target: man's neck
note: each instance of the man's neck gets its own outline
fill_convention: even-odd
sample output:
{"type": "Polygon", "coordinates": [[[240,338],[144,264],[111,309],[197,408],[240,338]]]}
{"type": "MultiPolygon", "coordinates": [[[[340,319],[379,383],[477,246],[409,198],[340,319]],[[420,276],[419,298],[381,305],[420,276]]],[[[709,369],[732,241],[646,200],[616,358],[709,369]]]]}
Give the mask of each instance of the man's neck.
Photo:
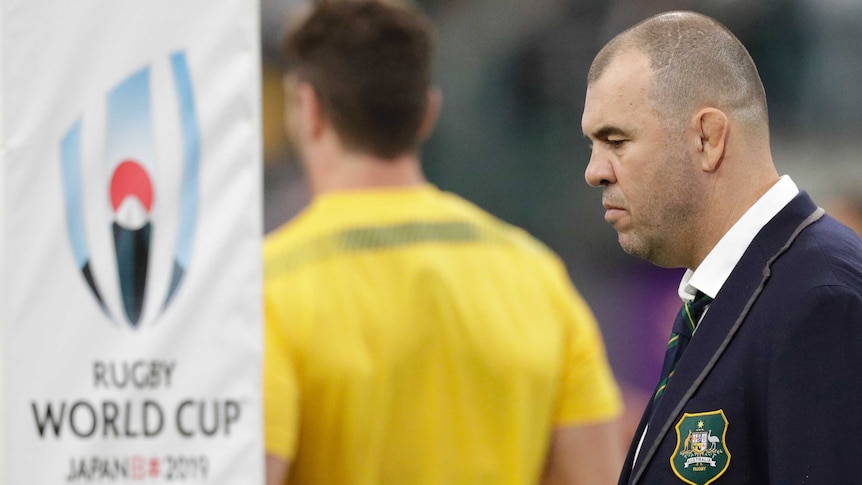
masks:
{"type": "Polygon", "coordinates": [[[695,270],[718,242],[749,209],[772,187],[777,183],[780,177],[775,168],[768,150],[764,149],[758,153],[752,148],[746,148],[755,154],[748,158],[743,157],[750,153],[746,150],[742,156],[738,150],[729,150],[723,162],[724,166],[715,176],[713,183],[704,189],[703,193],[707,199],[701,218],[704,221],[708,221],[698,233],[699,237],[690,251],[691,258],[684,266],[695,270]]]}
{"type": "Polygon", "coordinates": [[[421,169],[420,161],[415,154],[407,154],[390,159],[383,159],[369,155],[353,153],[341,153],[336,156],[318,160],[307,164],[307,169],[313,195],[316,196],[331,192],[379,188],[387,188],[406,187],[426,184],[426,179],[421,169]]]}

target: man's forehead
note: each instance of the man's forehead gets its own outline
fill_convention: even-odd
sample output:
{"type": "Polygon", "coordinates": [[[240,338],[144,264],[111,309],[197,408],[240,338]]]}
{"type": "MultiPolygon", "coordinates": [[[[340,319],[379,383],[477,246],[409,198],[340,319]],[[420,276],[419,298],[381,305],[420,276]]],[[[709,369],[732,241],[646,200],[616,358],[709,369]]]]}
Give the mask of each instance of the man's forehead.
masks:
{"type": "Polygon", "coordinates": [[[638,84],[646,85],[652,74],[652,70],[649,58],[645,53],[638,49],[634,48],[627,48],[619,51],[613,56],[599,77],[590,84],[590,87],[609,85],[615,88],[617,83],[628,83],[633,84],[633,81],[639,80],[644,82],[638,84]]]}
{"type": "Polygon", "coordinates": [[[600,77],[588,85],[585,104],[584,122],[592,110],[596,116],[609,109],[627,111],[648,100],[648,91],[652,77],[648,59],[645,55],[637,51],[631,51],[631,53],[620,53],[614,57],[600,77]]]}

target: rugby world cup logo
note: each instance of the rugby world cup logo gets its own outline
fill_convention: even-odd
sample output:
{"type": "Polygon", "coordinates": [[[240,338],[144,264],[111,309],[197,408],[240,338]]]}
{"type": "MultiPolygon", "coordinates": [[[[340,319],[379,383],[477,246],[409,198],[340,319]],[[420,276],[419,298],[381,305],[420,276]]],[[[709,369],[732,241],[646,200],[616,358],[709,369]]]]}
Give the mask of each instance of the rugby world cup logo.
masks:
{"type": "MultiPolygon", "coordinates": [[[[152,240],[157,224],[153,219],[153,209],[160,197],[153,175],[158,166],[153,115],[152,84],[152,70],[149,66],[132,73],[107,92],[104,143],[104,165],[109,183],[102,194],[85,194],[83,190],[82,157],[82,128],[85,118],[81,117],[73,123],[62,138],[60,150],[68,235],[73,254],[84,281],[105,315],[115,321],[125,321],[135,329],[141,324],[145,303],[152,295],[147,295],[152,240]],[[111,233],[121,305],[109,305],[91,264],[93,256],[85,233],[84,196],[101,197],[109,206],[111,217],[111,233]],[[124,318],[113,314],[111,307],[121,307],[124,318]]],[[[181,160],[164,160],[163,163],[182,164],[182,177],[177,216],[178,226],[174,243],[170,280],[164,293],[153,297],[161,299],[154,319],[166,310],[183,282],[190,260],[198,210],[200,138],[192,86],[185,53],[180,51],[170,56],[170,69],[177,100],[181,148],[178,154],[181,160]]]]}

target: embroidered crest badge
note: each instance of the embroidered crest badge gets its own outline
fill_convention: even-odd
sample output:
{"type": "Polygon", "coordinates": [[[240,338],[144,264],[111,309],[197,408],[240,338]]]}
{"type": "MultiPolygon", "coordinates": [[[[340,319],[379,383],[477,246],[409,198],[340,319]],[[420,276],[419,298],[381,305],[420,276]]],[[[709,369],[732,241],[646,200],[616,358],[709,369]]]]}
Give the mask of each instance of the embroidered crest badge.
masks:
{"type": "Polygon", "coordinates": [[[693,485],[707,485],[719,478],[728,468],[731,458],[730,453],[726,445],[725,440],[728,422],[722,409],[714,411],[690,414],[686,412],[675,426],[677,441],[676,449],[670,459],[670,464],[673,471],[683,482],[693,485]]]}

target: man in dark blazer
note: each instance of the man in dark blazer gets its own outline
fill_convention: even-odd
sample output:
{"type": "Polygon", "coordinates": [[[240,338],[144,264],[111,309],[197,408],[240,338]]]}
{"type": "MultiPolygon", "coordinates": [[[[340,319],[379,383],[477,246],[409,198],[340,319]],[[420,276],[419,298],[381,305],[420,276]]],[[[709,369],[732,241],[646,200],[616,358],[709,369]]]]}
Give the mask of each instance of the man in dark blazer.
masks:
{"type": "Polygon", "coordinates": [[[622,249],[661,266],[688,268],[678,288],[684,304],[681,322],[689,322],[692,335],[681,353],[684,331],[672,333],[663,377],[645,411],[630,448],[619,483],[817,484],[862,483],[862,472],[856,469],[862,432],[862,240],[825,213],[787,176],[778,176],[770,152],[766,97],[757,70],[745,48],[725,27],[707,17],[689,12],[670,12],[646,20],[617,36],[599,52],[590,70],[582,126],[593,147],[585,177],[590,185],[602,187],[605,218],[617,231],[622,249]],[[705,314],[697,316],[693,299],[707,304],[705,314]]]}

